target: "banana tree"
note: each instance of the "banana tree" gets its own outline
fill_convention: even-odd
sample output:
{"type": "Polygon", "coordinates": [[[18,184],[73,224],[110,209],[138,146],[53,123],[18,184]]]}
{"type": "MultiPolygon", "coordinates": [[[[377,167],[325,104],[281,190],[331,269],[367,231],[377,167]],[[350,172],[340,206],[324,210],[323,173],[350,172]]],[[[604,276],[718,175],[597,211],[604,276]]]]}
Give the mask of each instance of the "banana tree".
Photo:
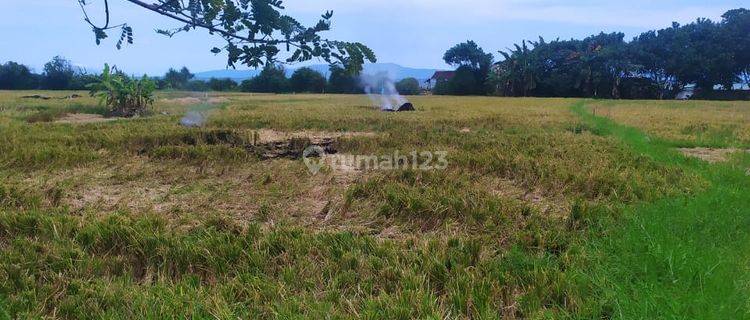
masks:
{"type": "MultiPolygon", "coordinates": [[[[527,45],[527,41],[522,41],[522,45],[514,44],[515,49],[509,49],[509,52],[500,51],[500,54],[504,57],[504,61],[500,62],[496,67],[493,73],[493,79],[503,91],[513,96],[519,96],[517,95],[528,96],[537,86],[537,77],[536,73],[535,60],[532,49],[527,45]]],[[[529,41],[529,44],[536,45],[535,43],[529,41]]]]}
{"type": "Polygon", "coordinates": [[[142,114],[146,112],[148,107],[153,104],[154,100],[153,95],[156,89],[156,84],[145,75],[140,79],[131,79],[118,71],[105,64],[100,81],[87,86],[89,87],[91,96],[99,97],[100,103],[109,107],[110,115],[130,117],[142,114]]]}

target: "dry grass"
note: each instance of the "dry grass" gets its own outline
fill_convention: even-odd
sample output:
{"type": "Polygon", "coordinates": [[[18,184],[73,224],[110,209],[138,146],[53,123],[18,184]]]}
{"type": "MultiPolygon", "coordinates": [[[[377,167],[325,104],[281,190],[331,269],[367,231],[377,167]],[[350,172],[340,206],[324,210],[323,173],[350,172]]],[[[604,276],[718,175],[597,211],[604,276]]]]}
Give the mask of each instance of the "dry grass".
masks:
{"type": "Polygon", "coordinates": [[[731,155],[735,153],[739,153],[743,152],[750,153],[750,150],[730,149],[723,149],[701,148],[682,148],[677,149],[686,156],[698,158],[707,162],[712,163],[723,162],[728,161],[731,155]]]}
{"type": "Polygon", "coordinates": [[[56,120],[55,122],[58,123],[81,124],[102,122],[119,120],[117,118],[105,118],[104,116],[97,114],[75,113],[71,113],[73,114],[68,114],[56,120]]]}
{"type": "Polygon", "coordinates": [[[590,109],[598,115],[609,117],[618,122],[645,130],[649,134],[672,141],[680,146],[689,147],[695,146],[721,148],[732,147],[750,147],[750,102],[737,101],[733,102],[703,101],[629,101],[607,102],[590,103],[590,109]]]}
{"type": "MultiPolygon", "coordinates": [[[[576,285],[563,271],[568,252],[590,222],[622,205],[702,190],[706,181],[688,172],[643,157],[615,139],[601,135],[570,112],[571,99],[516,99],[481,97],[412,97],[418,112],[386,113],[376,110],[364,95],[263,95],[227,94],[197,97],[201,106],[192,105],[191,93],[160,93],[151,116],[133,120],[76,124],[26,121],[37,113],[71,114],[98,108],[92,99],[30,101],[19,98],[30,93],[1,92],[0,101],[0,234],[3,262],[0,266],[0,289],[14,315],[36,317],[122,316],[133,317],[191,313],[194,317],[245,318],[292,317],[451,318],[508,317],[529,318],[570,313],[587,304],[586,296],[560,293],[575,291],[576,285]],[[242,145],[293,138],[334,138],[341,154],[381,155],[427,151],[448,151],[449,168],[445,170],[324,170],[312,176],[301,160],[277,159],[264,160],[247,151],[242,145]],[[192,129],[179,126],[178,120],[186,111],[199,107],[210,114],[206,127],[192,129]],[[186,312],[187,304],[201,307],[186,312]]],[[[52,97],[70,93],[43,93],[52,97]]]]}

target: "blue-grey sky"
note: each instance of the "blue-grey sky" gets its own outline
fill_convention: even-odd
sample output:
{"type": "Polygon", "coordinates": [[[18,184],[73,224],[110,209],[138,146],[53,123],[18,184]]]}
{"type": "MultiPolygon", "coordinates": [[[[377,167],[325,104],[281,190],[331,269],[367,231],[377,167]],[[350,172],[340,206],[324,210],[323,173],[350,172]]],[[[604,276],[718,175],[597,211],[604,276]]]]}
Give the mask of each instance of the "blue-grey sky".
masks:
{"type": "MultiPolygon", "coordinates": [[[[444,51],[454,44],[470,39],[477,41],[487,51],[495,53],[525,39],[536,39],[541,35],[547,39],[581,37],[600,32],[623,31],[629,39],[643,31],[669,26],[672,21],[687,23],[699,17],[718,19],[726,10],[748,6],[747,0],[632,0],[624,1],[588,0],[347,0],[286,0],[287,13],[309,25],[315,23],[322,12],[329,9],[334,11],[333,30],[325,35],[329,38],[363,42],[375,50],[380,62],[391,62],[411,67],[446,68],[441,58],[444,51]]],[[[11,60],[26,64],[39,71],[44,63],[56,55],[61,55],[92,71],[98,70],[106,61],[132,73],[161,74],[170,67],[188,66],[193,72],[225,68],[227,59],[222,55],[216,56],[209,52],[210,48],[223,45],[221,40],[202,31],[180,34],[171,39],[155,33],[153,29],[180,26],[170,20],[121,0],[110,0],[113,23],[127,22],[135,29],[135,44],[117,51],[114,39],[109,39],[99,46],[95,44],[90,28],[84,21],[76,0],[0,0],[0,62],[11,60]]],[[[101,0],[89,0],[91,14],[95,19],[103,16],[101,0]]]]}

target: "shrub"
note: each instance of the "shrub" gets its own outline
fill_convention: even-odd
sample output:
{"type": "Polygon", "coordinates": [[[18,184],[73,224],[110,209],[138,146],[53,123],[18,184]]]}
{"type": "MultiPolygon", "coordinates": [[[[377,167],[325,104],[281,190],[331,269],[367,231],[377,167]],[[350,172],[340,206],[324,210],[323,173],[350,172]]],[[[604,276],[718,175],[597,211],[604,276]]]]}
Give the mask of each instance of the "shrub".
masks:
{"type": "Polygon", "coordinates": [[[328,92],[335,93],[362,93],[363,89],[358,80],[356,76],[353,75],[345,69],[337,65],[333,65],[330,69],[331,73],[329,80],[328,87],[328,92]]]}
{"type": "Polygon", "coordinates": [[[208,81],[208,87],[213,91],[231,91],[236,89],[237,87],[237,83],[231,79],[227,78],[222,79],[212,78],[208,81]]]}
{"type": "Polygon", "coordinates": [[[101,76],[101,81],[88,85],[88,87],[91,91],[91,96],[98,96],[101,103],[105,104],[109,109],[111,115],[130,117],[145,113],[148,106],[152,104],[154,100],[153,96],[156,86],[154,82],[144,75],[140,80],[132,79],[118,72],[112,73],[109,65],[105,64],[105,67],[101,76]]]}
{"type": "Polygon", "coordinates": [[[191,91],[204,92],[209,90],[209,86],[205,81],[199,80],[191,80],[180,89],[183,89],[189,91],[191,91]]]}
{"type": "Polygon", "coordinates": [[[438,81],[432,90],[434,95],[448,95],[452,94],[452,91],[450,85],[448,81],[438,81]]]}
{"type": "Polygon", "coordinates": [[[659,85],[652,80],[647,78],[631,77],[633,78],[626,78],[622,80],[621,89],[621,98],[628,99],[658,99],[660,90],[659,85]]]}
{"type": "Polygon", "coordinates": [[[447,81],[443,81],[437,84],[434,90],[434,93],[440,95],[478,95],[485,94],[480,80],[478,80],[479,76],[476,72],[469,67],[465,66],[462,66],[457,69],[454,77],[447,81]]]}
{"type": "Polygon", "coordinates": [[[88,88],[87,86],[93,83],[99,82],[101,80],[98,75],[94,75],[85,73],[81,73],[79,74],[75,74],[71,81],[69,85],[69,90],[84,90],[88,88]]]}
{"type": "Polygon", "coordinates": [[[325,91],[326,83],[326,78],[318,72],[310,68],[304,67],[295,71],[290,80],[291,88],[293,92],[321,93],[325,91]]]}
{"type": "Polygon", "coordinates": [[[406,78],[396,83],[396,88],[400,94],[407,95],[418,95],[421,90],[420,85],[418,80],[414,78],[406,78]]]}
{"type": "Polygon", "coordinates": [[[281,93],[288,92],[289,88],[289,81],[286,77],[285,71],[282,66],[266,65],[259,75],[251,79],[243,81],[241,85],[241,90],[245,92],[272,93],[281,93]]]}
{"type": "Polygon", "coordinates": [[[186,67],[182,67],[179,71],[172,68],[170,68],[163,78],[163,84],[162,88],[167,89],[180,90],[187,89],[189,83],[195,76],[186,67]]]}
{"type": "Polygon", "coordinates": [[[714,90],[710,91],[704,90],[696,90],[695,95],[690,99],[701,100],[714,100],[729,101],[746,100],[750,100],[750,93],[746,90],[714,90]]]}

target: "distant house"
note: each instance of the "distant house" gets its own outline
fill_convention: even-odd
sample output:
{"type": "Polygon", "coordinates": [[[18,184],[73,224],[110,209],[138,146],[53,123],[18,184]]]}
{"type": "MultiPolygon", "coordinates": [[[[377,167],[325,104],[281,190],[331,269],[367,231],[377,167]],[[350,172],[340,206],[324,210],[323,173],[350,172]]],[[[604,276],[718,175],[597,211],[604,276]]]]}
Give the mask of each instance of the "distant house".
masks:
{"type": "Polygon", "coordinates": [[[738,83],[733,86],[733,90],[743,90],[747,91],[750,90],[750,84],[746,83],[738,83]]]}
{"type": "MultiPolygon", "coordinates": [[[[741,83],[737,83],[732,86],[731,90],[726,90],[723,86],[719,85],[715,85],[713,89],[715,94],[719,93],[719,96],[714,95],[714,97],[718,97],[722,96],[727,97],[735,97],[734,99],[748,99],[746,98],[750,93],[750,89],[747,84],[741,83]],[[742,98],[735,98],[737,97],[744,97],[742,98]]],[[[683,88],[675,97],[676,100],[689,100],[693,98],[696,94],[698,90],[695,84],[690,84],[683,87],[683,88]]],[[[728,98],[728,99],[732,99],[734,98],[728,98]]]]}
{"type": "Polygon", "coordinates": [[[688,100],[692,98],[695,94],[695,90],[696,86],[693,84],[689,85],[686,85],[683,89],[683,90],[678,93],[675,98],[677,100],[688,100]]]}
{"type": "Polygon", "coordinates": [[[430,79],[426,80],[423,86],[423,89],[428,90],[433,90],[438,83],[448,81],[455,76],[455,71],[436,71],[430,79]]]}

